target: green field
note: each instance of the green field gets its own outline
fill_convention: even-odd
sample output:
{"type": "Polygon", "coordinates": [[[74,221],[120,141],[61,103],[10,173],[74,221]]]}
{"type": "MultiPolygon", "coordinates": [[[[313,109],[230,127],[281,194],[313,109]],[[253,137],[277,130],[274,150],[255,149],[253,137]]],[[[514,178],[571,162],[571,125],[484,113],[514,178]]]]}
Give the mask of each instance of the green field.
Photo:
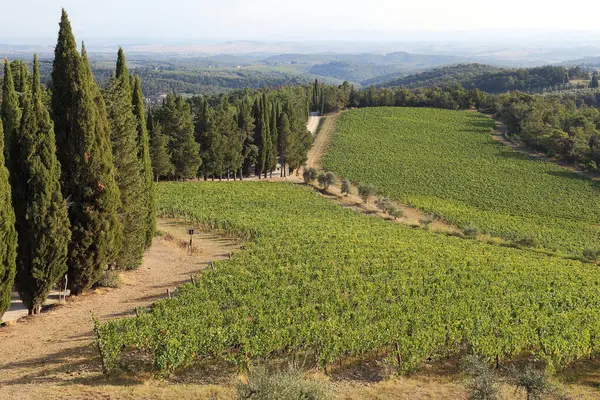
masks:
{"type": "Polygon", "coordinates": [[[293,184],[265,182],[197,183],[159,183],[159,209],[162,216],[185,217],[208,229],[226,232],[248,240],[241,252],[203,272],[194,285],[188,284],[179,289],[175,298],[158,301],[147,314],[101,325],[100,343],[107,368],[141,353],[159,372],[170,372],[193,361],[224,360],[243,366],[266,357],[308,357],[309,366],[316,361],[322,366],[349,356],[372,355],[374,350],[385,351],[401,372],[417,367],[423,360],[458,353],[467,343],[472,350],[492,361],[497,356],[502,361],[528,351],[558,367],[578,358],[596,354],[600,348],[600,271],[591,265],[527,251],[490,245],[415,229],[345,209],[305,187],[293,184]]]}
{"type": "Polygon", "coordinates": [[[492,120],[476,113],[422,108],[369,108],[345,112],[339,119],[336,132],[324,160],[325,167],[356,183],[373,183],[380,193],[439,216],[459,226],[473,225],[484,232],[513,241],[532,237],[543,248],[580,257],[585,248],[599,247],[600,224],[600,183],[591,181],[552,163],[537,160],[495,142],[488,133],[495,127],[492,120]]]}

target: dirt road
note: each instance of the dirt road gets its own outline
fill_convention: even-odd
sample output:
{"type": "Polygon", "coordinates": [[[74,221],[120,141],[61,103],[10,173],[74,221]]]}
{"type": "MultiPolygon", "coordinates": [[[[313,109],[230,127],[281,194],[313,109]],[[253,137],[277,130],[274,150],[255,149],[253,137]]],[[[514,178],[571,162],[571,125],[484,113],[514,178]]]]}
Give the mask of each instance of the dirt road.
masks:
{"type": "Polygon", "coordinates": [[[198,251],[191,257],[181,246],[188,239],[186,224],[160,220],[158,229],[173,235],[170,240],[155,238],[151,249],[146,253],[143,264],[138,270],[123,273],[121,288],[109,290],[103,289],[75,298],[69,299],[66,304],[38,316],[24,318],[14,325],[0,329],[0,399],[15,399],[44,398],[47,390],[52,390],[65,385],[95,385],[103,382],[99,361],[93,346],[91,312],[102,320],[133,315],[136,307],[145,306],[166,295],[166,288],[172,290],[190,280],[190,276],[202,270],[210,261],[226,258],[238,246],[230,240],[210,234],[202,233],[195,236],[194,243],[198,251]]]}
{"type": "Polygon", "coordinates": [[[311,113],[311,115],[310,115],[307,123],[307,127],[308,131],[310,131],[312,135],[315,135],[317,131],[319,123],[321,119],[321,117],[317,114],[319,113],[311,113]]]}
{"type": "MultiPolygon", "coordinates": [[[[306,164],[307,168],[320,168],[320,161],[325,152],[330,141],[334,133],[337,121],[341,113],[337,113],[326,116],[321,130],[315,138],[312,146],[309,150],[307,156],[308,158],[306,164]]],[[[318,120],[317,125],[318,127],[318,120]]]]}

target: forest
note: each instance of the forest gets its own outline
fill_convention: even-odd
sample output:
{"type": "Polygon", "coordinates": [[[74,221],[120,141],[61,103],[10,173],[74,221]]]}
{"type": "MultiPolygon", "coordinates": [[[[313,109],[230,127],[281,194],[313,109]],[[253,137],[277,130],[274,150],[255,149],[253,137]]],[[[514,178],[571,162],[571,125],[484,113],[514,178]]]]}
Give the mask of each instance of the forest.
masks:
{"type": "Polygon", "coordinates": [[[427,71],[379,84],[380,87],[402,87],[411,88],[454,85],[459,84],[467,89],[478,89],[490,93],[500,93],[511,91],[542,92],[542,90],[571,88],[578,86],[568,84],[572,80],[589,80],[591,74],[581,67],[544,66],[529,68],[510,69],[481,64],[458,64],[456,65],[438,67],[427,71]]]}

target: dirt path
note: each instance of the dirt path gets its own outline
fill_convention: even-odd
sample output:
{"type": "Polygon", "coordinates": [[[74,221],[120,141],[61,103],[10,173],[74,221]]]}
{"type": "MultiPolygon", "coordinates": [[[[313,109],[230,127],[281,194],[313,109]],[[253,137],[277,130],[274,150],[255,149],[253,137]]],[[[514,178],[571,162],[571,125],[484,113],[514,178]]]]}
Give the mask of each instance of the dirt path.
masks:
{"type": "Polygon", "coordinates": [[[167,239],[155,238],[151,249],[146,253],[142,267],[138,270],[122,273],[122,287],[112,290],[100,289],[77,298],[68,299],[66,304],[36,317],[28,317],[11,326],[0,329],[0,399],[14,399],[43,398],[42,391],[66,385],[96,385],[103,381],[98,358],[93,347],[91,312],[102,320],[133,315],[136,307],[145,306],[166,295],[166,288],[173,289],[190,280],[191,275],[199,272],[212,260],[227,258],[238,246],[230,240],[204,233],[196,235],[194,241],[197,251],[192,257],[181,247],[188,240],[186,224],[160,220],[157,228],[172,235],[167,239]]]}
{"type": "Polygon", "coordinates": [[[318,126],[321,118],[318,113],[311,113],[308,120],[307,124],[307,128],[310,133],[314,136],[317,132],[318,126]]]}
{"type": "Polygon", "coordinates": [[[335,131],[336,124],[338,119],[341,114],[340,112],[331,114],[325,117],[326,118],[320,131],[316,137],[311,148],[309,150],[307,156],[308,158],[306,164],[306,168],[320,168],[320,162],[335,131]]]}

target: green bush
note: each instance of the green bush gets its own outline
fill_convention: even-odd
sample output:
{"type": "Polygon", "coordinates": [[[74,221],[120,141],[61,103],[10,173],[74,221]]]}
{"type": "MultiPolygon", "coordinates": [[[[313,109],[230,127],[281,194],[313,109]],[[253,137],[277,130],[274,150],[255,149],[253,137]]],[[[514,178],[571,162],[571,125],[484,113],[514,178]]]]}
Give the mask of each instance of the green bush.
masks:
{"type": "Polygon", "coordinates": [[[325,189],[327,189],[332,185],[336,183],[337,179],[334,173],[332,172],[328,172],[326,173],[320,173],[317,178],[319,185],[325,189]]]}
{"type": "Polygon", "coordinates": [[[400,218],[404,216],[404,214],[403,210],[396,205],[395,204],[391,204],[387,209],[386,211],[389,215],[395,219],[400,218]]]}
{"type": "Polygon", "coordinates": [[[539,243],[536,237],[532,235],[526,235],[515,242],[516,245],[520,247],[536,247],[540,244],[539,243]]]}
{"type": "Polygon", "coordinates": [[[588,248],[587,248],[583,250],[583,256],[586,260],[593,261],[597,261],[600,257],[600,249],[588,248]]]}
{"type": "Polygon", "coordinates": [[[349,180],[345,179],[341,181],[341,193],[347,196],[350,194],[351,186],[351,184],[349,180]]]}
{"type": "Polygon", "coordinates": [[[304,168],[303,173],[303,178],[305,183],[308,184],[314,182],[317,178],[317,174],[318,176],[317,170],[314,168],[304,168]]]}
{"type": "Polygon", "coordinates": [[[499,400],[500,396],[499,389],[494,372],[484,360],[475,355],[467,355],[462,361],[462,369],[470,378],[467,384],[468,398],[470,400],[499,400]]]}
{"type": "Polygon", "coordinates": [[[250,399],[255,400],[325,400],[329,398],[325,390],[319,382],[309,380],[304,378],[299,371],[292,369],[285,372],[271,372],[266,368],[261,366],[249,371],[247,383],[240,383],[237,387],[237,400],[244,400],[250,399]]]}
{"type": "Polygon", "coordinates": [[[95,287],[116,288],[120,287],[121,282],[120,277],[118,271],[114,270],[106,270],[95,285],[95,287]]]}
{"type": "Polygon", "coordinates": [[[375,189],[373,185],[369,184],[359,184],[358,189],[359,196],[360,196],[365,203],[368,203],[368,199],[375,194],[375,189]]]}
{"type": "Polygon", "coordinates": [[[380,197],[375,201],[375,205],[381,210],[385,212],[387,212],[388,208],[392,205],[392,203],[390,199],[386,197],[380,197]]]}
{"type": "Polygon", "coordinates": [[[435,221],[435,218],[433,216],[429,215],[428,215],[420,219],[420,224],[425,228],[429,228],[431,224],[435,221]]]}
{"type": "Polygon", "coordinates": [[[479,233],[479,229],[476,226],[472,225],[466,225],[462,230],[465,237],[469,237],[472,238],[476,237],[479,233]]]}
{"type": "Polygon", "coordinates": [[[510,382],[516,386],[518,390],[521,390],[525,392],[527,400],[541,400],[545,394],[551,392],[551,388],[547,378],[546,372],[542,369],[538,369],[530,365],[528,365],[521,369],[519,369],[514,367],[509,370],[510,382]]]}

